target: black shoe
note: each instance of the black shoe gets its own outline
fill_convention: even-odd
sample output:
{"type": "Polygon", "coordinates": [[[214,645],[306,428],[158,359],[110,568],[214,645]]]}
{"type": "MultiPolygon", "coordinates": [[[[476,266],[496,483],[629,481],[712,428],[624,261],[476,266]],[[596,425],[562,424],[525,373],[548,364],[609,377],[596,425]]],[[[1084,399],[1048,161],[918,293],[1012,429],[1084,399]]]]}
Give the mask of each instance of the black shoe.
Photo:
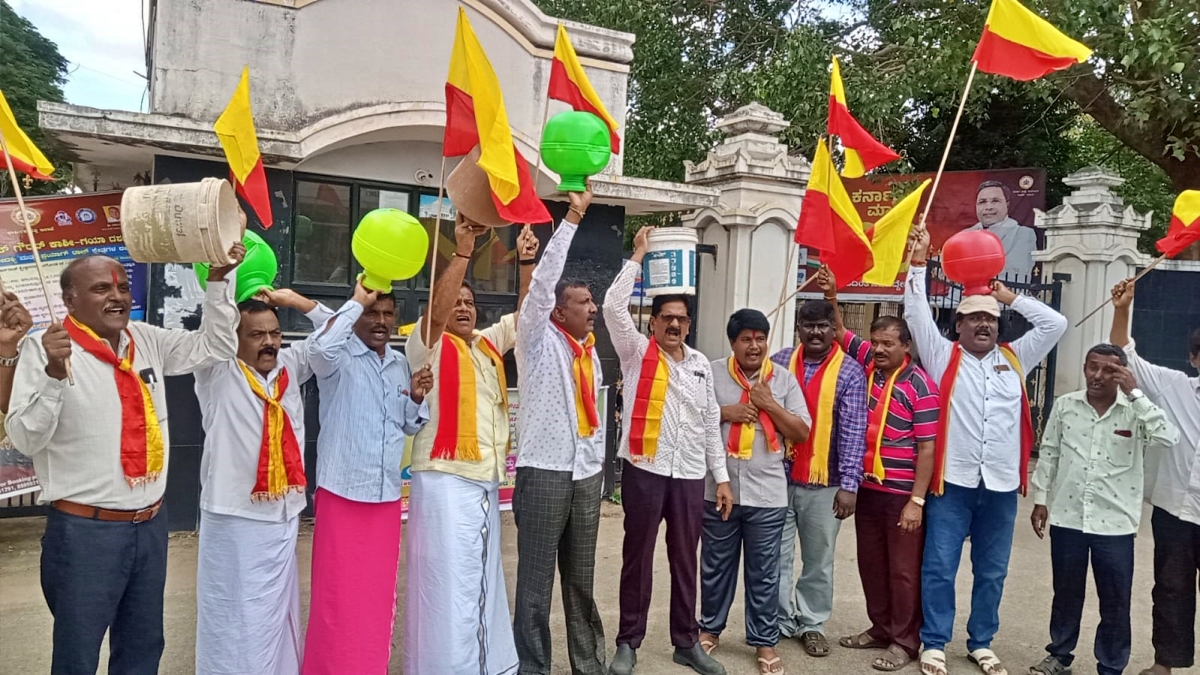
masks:
{"type": "Polygon", "coordinates": [[[690,648],[676,648],[673,655],[673,661],[678,664],[688,666],[701,675],[726,675],[726,670],[723,666],[704,651],[701,645],[697,643],[690,648]]]}
{"type": "Polygon", "coordinates": [[[633,648],[625,644],[619,644],[615,654],[609,666],[608,675],[632,675],[635,666],[637,661],[636,652],[633,648]]]}

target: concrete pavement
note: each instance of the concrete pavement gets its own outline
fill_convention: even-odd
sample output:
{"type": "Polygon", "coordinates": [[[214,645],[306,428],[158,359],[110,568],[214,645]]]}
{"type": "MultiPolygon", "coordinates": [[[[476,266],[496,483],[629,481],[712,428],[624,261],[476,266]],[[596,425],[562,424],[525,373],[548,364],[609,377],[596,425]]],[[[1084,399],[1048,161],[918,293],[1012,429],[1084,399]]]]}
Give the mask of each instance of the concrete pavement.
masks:
{"type": "MultiPolygon", "coordinates": [[[[42,598],[38,574],[42,518],[0,519],[0,670],[6,675],[49,672],[52,619],[42,598]]],[[[1024,673],[1044,656],[1052,593],[1048,542],[1037,540],[1028,523],[1030,501],[1022,500],[1005,596],[1001,609],[1002,627],[993,647],[1013,675],[1024,673]]],[[[166,595],[166,648],[160,672],[166,675],[192,674],[194,660],[196,535],[180,534],[172,537],[166,595]]],[[[836,572],[835,610],[827,628],[831,640],[867,628],[856,558],[853,520],[846,522],[840,535],[836,572]]],[[[621,507],[605,503],[598,546],[596,590],[612,656],[617,620],[622,521],[621,507]]],[[[672,663],[667,624],[669,583],[664,547],[660,537],[655,566],[656,587],[646,642],[639,652],[638,675],[683,675],[692,672],[672,663]]],[[[1137,543],[1137,564],[1133,601],[1133,655],[1128,672],[1136,673],[1151,663],[1153,652],[1150,644],[1152,569],[1152,550],[1148,508],[1137,543]]],[[[834,644],[831,656],[819,659],[806,656],[796,641],[790,641],[778,647],[788,674],[872,673],[869,664],[875,653],[846,650],[834,644]]],[[[757,675],[753,649],[744,644],[744,616],[739,592],[722,645],[714,654],[732,675],[757,675]]],[[[965,659],[965,623],[970,594],[970,557],[964,556],[958,584],[955,644],[948,650],[951,675],[980,672],[965,659]]],[[[1080,675],[1095,672],[1092,644],[1099,615],[1091,582],[1074,672],[1080,675]]],[[[516,538],[510,513],[504,514],[503,547],[510,602],[515,588],[516,538]]],[[[569,674],[561,607],[556,591],[553,619],[555,674],[569,674]]],[[[401,674],[405,580],[403,559],[397,588],[400,597],[390,673],[401,674]]],[[[301,530],[299,547],[303,605],[307,611],[312,527],[306,524],[301,530]]],[[[913,674],[920,672],[914,664],[901,672],[913,674]]],[[[1189,668],[1175,673],[1200,672],[1189,668]]]]}

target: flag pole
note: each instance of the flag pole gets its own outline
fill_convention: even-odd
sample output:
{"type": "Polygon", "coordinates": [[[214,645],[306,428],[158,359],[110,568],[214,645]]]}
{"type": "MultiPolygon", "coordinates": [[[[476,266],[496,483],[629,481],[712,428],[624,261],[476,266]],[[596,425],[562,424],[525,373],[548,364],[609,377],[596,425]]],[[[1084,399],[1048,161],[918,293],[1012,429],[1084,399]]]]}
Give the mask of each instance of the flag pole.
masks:
{"type": "Polygon", "coordinates": [[[438,245],[440,236],[440,225],[442,218],[442,203],[445,185],[446,157],[443,153],[439,175],[439,187],[436,205],[435,224],[431,238],[430,253],[430,268],[429,297],[424,315],[424,321],[426,354],[425,365],[430,365],[433,349],[430,343],[432,330],[429,313],[432,308],[432,301],[436,278],[436,265],[438,245]]]}
{"type": "MultiPolygon", "coordinates": [[[[973,60],[967,80],[940,163],[919,221],[918,229],[925,229],[927,217],[929,213],[946,166],[950,152],[965,106],[973,81],[978,69],[978,62],[973,60]]],[[[912,248],[910,247],[904,265],[904,270],[908,268],[911,262],[912,254],[912,248]]]]}
{"type": "MultiPolygon", "coordinates": [[[[1165,254],[1154,260],[1129,281],[1130,285],[1135,284],[1140,279],[1162,262],[1168,258],[1165,254]]],[[[1113,301],[1110,294],[1110,297],[1090,312],[1078,322],[1074,325],[1075,329],[1079,327],[1089,319],[1113,301]]]]}
{"type": "MultiPolygon", "coordinates": [[[[47,306],[47,311],[53,324],[59,322],[55,315],[50,293],[47,286],[40,256],[31,223],[28,217],[21,190],[20,185],[4,135],[0,130],[0,149],[2,149],[9,177],[12,184],[24,226],[29,240],[36,269],[47,306]]],[[[74,382],[69,356],[64,362],[69,384],[73,386],[74,382]]]]}

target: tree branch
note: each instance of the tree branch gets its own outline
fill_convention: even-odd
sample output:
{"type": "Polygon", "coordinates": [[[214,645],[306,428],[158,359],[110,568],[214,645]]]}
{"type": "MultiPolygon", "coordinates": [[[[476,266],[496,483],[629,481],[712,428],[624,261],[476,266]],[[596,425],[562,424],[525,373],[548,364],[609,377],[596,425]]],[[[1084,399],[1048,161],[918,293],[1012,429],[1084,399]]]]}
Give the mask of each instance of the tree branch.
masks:
{"type": "Polygon", "coordinates": [[[1170,173],[1174,169],[1170,165],[1174,160],[1163,154],[1166,144],[1165,135],[1159,124],[1142,125],[1127,115],[1125,108],[1113,98],[1102,80],[1094,76],[1085,75],[1058,83],[1065,95],[1079,106],[1082,111],[1092,116],[1098,124],[1135,151],[1170,173]]]}

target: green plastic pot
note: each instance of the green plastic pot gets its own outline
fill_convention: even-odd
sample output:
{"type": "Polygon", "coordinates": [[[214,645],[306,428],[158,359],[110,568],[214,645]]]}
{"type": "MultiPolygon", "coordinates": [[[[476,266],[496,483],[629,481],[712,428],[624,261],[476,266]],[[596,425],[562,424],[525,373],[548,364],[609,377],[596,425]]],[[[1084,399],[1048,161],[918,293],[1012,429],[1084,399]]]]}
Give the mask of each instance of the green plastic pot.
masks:
{"type": "Polygon", "coordinates": [[[587,191],[586,178],[601,172],[607,165],[611,157],[610,129],[599,117],[590,113],[578,111],[568,111],[556,115],[549,120],[543,132],[540,150],[543,162],[549,168],[560,176],[559,190],[565,192],[583,192],[587,191]]]}
{"type": "MultiPolygon", "coordinates": [[[[240,303],[253,297],[264,289],[273,290],[272,284],[278,272],[278,261],[272,248],[256,233],[247,228],[243,237],[243,244],[246,249],[245,259],[235,270],[237,282],[235,290],[236,301],[240,303]]],[[[202,288],[206,289],[210,267],[209,263],[194,263],[193,267],[202,288]]]]}
{"type": "Polygon", "coordinates": [[[424,266],[429,251],[429,235],[419,221],[409,213],[394,208],[380,208],[369,212],[364,216],[355,230],[352,240],[352,253],[364,271],[363,284],[368,289],[383,292],[391,292],[393,281],[409,279],[417,275],[424,266]]]}

